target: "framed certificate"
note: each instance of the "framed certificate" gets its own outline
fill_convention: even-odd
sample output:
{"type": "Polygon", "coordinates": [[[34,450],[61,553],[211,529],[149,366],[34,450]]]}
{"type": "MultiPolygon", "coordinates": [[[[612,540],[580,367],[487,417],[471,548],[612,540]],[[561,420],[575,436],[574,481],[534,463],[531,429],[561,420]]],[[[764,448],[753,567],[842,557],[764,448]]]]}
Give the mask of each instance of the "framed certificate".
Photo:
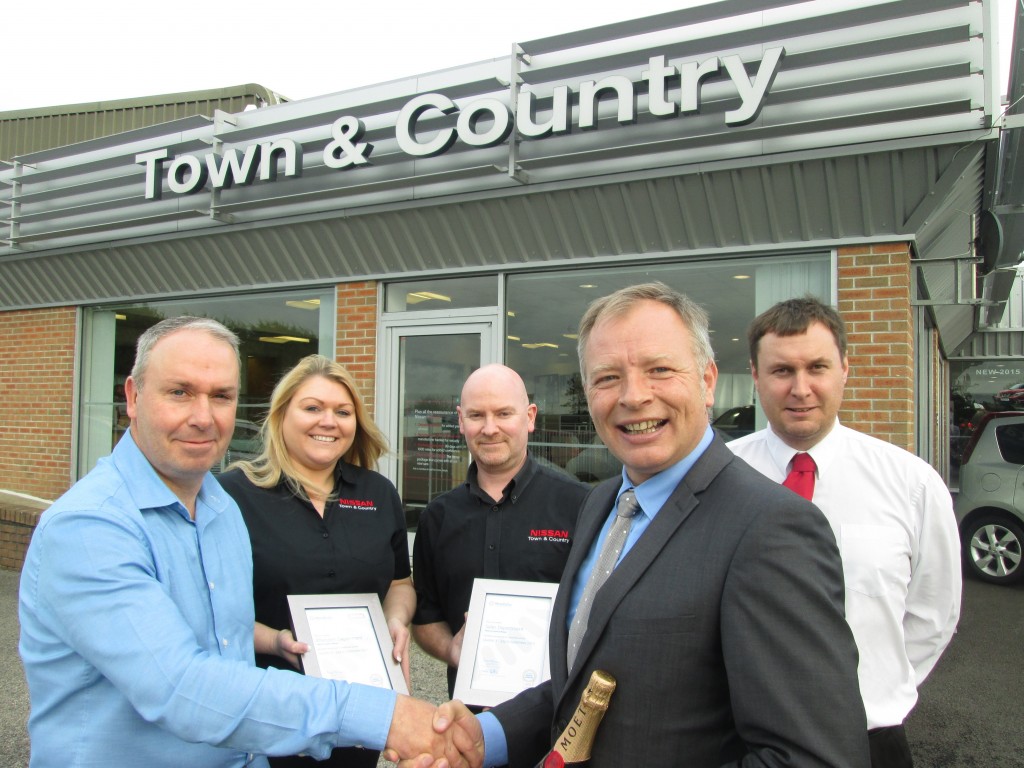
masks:
{"type": "Polygon", "coordinates": [[[559,584],[477,578],[474,582],[463,645],[453,696],[468,704],[480,706],[494,706],[549,678],[548,633],[554,599],[559,584]]]}
{"type": "Polygon", "coordinates": [[[301,657],[304,672],[311,676],[334,679],[392,689],[399,693],[409,694],[400,664],[394,660],[392,643],[378,596],[372,593],[352,594],[288,595],[288,600],[296,640],[309,644],[309,651],[301,657]]]}

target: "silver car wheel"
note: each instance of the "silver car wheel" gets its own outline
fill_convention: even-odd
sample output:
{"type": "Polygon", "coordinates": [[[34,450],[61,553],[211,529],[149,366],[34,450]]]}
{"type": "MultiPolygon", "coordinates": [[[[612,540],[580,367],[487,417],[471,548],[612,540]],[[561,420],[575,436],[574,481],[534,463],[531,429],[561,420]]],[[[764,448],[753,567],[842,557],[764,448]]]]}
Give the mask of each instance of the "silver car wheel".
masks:
{"type": "Polygon", "coordinates": [[[1022,551],[1022,536],[1019,528],[1010,523],[988,520],[973,528],[969,541],[970,562],[979,576],[988,581],[1006,583],[1015,582],[1024,573],[1021,569],[1022,551]]]}

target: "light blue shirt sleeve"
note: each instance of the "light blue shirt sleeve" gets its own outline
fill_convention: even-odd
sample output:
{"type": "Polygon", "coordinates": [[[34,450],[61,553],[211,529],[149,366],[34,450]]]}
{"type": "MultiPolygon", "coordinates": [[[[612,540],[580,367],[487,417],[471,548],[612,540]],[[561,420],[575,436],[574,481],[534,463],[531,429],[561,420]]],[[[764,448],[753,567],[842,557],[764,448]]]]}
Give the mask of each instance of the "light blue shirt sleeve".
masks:
{"type": "Polygon", "coordinates": [[[508,764],[508,750],[507,739],[500,721],[490,712],[483,712],[476,716],[483,732],[484,742],[484,768],[491,768],[508,764]]]}
{"type": "Polygon", "coordinates": [[[335,746],[356,744],[379,750],[384,746],[397,696],[393,691],[304,676],[284,670],[262,670],[254,667],[251,550],[238,508],[210,477],[200,494],[195,522],[153,474],[153,470],[121,452],[122,472],[112,472],[109,463],[54,505],[41,521],[27,553],[20,594],[21,652],[30,691],[33,760],[43,764],[79,765],[108,763],[111,755],[129,755],[137,765],[176,765],[236,766],[258,754],[310,754],[324,759],[335,746]],[[138,508],[137,498],[159,501],[160,506],[138,508]],[[150,485],[137,479],[149,472],[150,485]],[[121,482],[132,471],[136,478],[121,482]]]}

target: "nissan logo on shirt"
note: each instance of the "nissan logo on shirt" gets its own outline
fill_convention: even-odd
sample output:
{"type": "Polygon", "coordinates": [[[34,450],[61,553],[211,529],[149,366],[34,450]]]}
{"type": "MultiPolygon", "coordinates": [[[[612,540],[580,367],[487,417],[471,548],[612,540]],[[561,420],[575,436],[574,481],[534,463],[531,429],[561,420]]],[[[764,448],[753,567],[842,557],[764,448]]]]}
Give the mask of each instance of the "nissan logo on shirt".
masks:
{"type": "Polygon", "coordinates": [[[376,511],[377,505],[375,501],[371,500],[350,499],[346,498],[338,498],[338,506],[343,509],[347,509],[371,511],[376,511]]]}
{"type": "Polygon", "coordinates": [[[537,541],[559,543],[570,543],[570,535],[568,530],[538,529],[531,529],[528,537],[528,541],[537,541]]]}

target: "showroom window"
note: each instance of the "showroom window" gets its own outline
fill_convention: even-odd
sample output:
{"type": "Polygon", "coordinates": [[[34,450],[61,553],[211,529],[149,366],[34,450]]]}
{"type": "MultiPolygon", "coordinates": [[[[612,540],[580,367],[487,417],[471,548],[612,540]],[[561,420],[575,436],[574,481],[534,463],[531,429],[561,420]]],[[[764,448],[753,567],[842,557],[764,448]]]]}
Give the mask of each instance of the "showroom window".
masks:
{"type": "Polygon", "coordinates": [[[639,265],[507,276],[505,296],[505,363],[522,375],[531,398],[538,406],[537,428],[531,439],[531,449],[544,463],[591,483],[617,474],[622,467],[601,443],[589,417],[578,365],[575,339],[579,321],[590,302],[628,285],[659,280],[684,293],[702,305],[710,317],[711,337],[719,372],[712,418],[728,440],[765,426],[764,415],[754,407],[755,397],[749,368],[746,329],[756,315],[781,299],[811,294],[834,304],[833,285],[834,264],[829,253],[779,258],[736,259],[643,266],[639,265]]]}
{"type": "Polygon", "coordinates": [[[235,432],[221,468],[234,459],[250,457],[259,451],[258,426],[266,410],[271,391],[281,375],[309,353],[333,355],[335,310],[334,289],[210,298],[138,303],[90,308],[84,310],[78,462],[78,477],[88,472],[100,457],[107,455],[128,425],[124,385],[133,364],[137,339],[147,329],[163,319],[188,314],[216,319],[240,336],[241,385],[235,432]]]}
{"type": "Polygon", "coordinates": [[[951,384],[949,413],[950,423],[950,488],[959,488],[959,471],[964,452],[976,427],[987,412],[996,411],[1024,411],[1024,360],[985,360],[963,361],[955,360],[950,362],[949,373],[951,384]]]}

